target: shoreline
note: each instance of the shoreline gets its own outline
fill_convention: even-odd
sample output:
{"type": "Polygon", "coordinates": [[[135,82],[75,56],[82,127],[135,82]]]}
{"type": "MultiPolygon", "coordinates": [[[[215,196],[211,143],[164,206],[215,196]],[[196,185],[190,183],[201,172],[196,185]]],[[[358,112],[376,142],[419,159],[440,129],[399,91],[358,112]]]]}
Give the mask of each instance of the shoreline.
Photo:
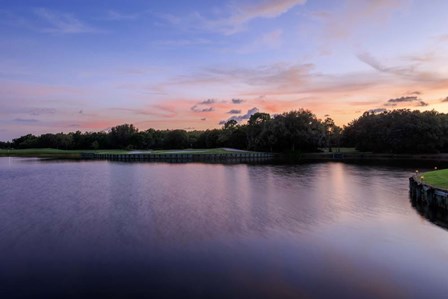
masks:
{"type": "Polygon", "coordinates": [[[410,191],[411,199],[417,202],[422,203],[428,206],[433,207],[442,208],[448,211],[448,190],[443,188],[434,186],[422,180],[424,173],[423,174],[415,175],[409,178],[409,187],[410,191]]]}
{"type": "Polygon", "coordinates": [[[82,160],[89,159],[117,159],[132,160],[136,159],[161,160],[162,158],[171,159],[190,159],[193,157],[219,157],[222,159],[228,158],[253,157],[268,157],[276,160],[288,162],[303,162],[308,161],[317,162],[322,161],[373,162],[377,161],[384,162],[448,162],[448,153],[438,154],[380,154],[356,152],[357,153],[343,153],[339,152],[329,153],[311,153],[289,154],[262,152],[240,151],[223,151],[215,152],[216,149],[208,150],[181,150],[145,152],[130,152],[119,150],[100,150],[96,151],[92,150],[75,150],[71,151],[48,149],[13,150],[11,151],[4,150],[0,150],[0,157],[28,157],[43,158],[66,159],[78,159],[82,160]]]}
{"type": "Polygon", "coordinates": [[[402,161],[407,162],[405,161],[440,162],[448,162],[448,153],[438,154],[386,154],[364,153],[360,152],[356,153],[341,153],[336,152],[332,153],[305,153],[300,155],[299,159],[307,160],[326,161],[402,161]]]}
{"type": "Polygon", "coordinates": [[[191,151],[187,151],[183,154],[178,151],[167,153],[157,153],[135,154],[107,154],[85,153],[81,153],[80,159],[85,160],[100,160],[123,161],[144,161],[189,162],[218,161],[234,161],[238,162],[255,161],[268,161],[274,159],[274,155],[270,153],[256,152],[233,152],[229,151],[228,153],[210,153],[198,152],[192,153],[191,151]]]}

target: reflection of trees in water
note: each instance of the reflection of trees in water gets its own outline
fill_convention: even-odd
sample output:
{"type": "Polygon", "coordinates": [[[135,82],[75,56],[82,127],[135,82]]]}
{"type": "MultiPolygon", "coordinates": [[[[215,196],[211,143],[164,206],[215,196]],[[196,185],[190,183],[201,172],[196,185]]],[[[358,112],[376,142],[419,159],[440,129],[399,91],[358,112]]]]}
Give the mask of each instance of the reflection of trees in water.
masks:
{"type": "Polygon", "coordinates": [[[448,230],[448,211],[444,209],[437,207],[431,206],[421,201],[416,198],[411,196],[411,203],[413,207],[418,213],[420,215],[432,223],[447,230],[448,230]]]}

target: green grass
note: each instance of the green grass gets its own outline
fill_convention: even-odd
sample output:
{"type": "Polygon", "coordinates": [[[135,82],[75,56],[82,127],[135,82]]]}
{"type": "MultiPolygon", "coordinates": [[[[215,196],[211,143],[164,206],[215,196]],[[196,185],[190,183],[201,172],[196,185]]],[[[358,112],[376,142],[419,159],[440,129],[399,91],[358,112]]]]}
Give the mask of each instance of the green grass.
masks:
{"type": "MultiPolygon", "coordinates": [[[[37,149],[11,149],[13,150],[0,149],[0,156],[31,157],[54,158],[80,158],[80,153],[116,154],[127,154],[132,153],[132,151],[120,150],[115,149],[109,150],[64,150],[49,148],[41,148],[37,149]]],[[[164,154],[177,153],[175,154],[184,152],[187,154],[225,154],[234,153],[233,151],[229,151],[221,148],[216,148],[214,149],[198,149],[176,150],[160,150],[152,151],[138,150],[139,153],[164,154]]]]}
{"type": "MultiPolygon", "coordinates": [[[[354,148],[340,147],[333,147],[332,149],[332,153],[361,153],[354,148]]],[[[321,148],[320,150],[324,152],[325,153],[329,153],[328,150],[328,148],[321,148]]]]}
{"type": "MultiPolygon", "coordinates": [[[[222,148],[216,148],[212,149],[196,149],[176,150],[162,150],[152,151],[151,153],[155,154],[159,154],[180,153],[184,152],[187,154],[223,154],[238,153],[240,152],[229,151],[222,148]]],[[[248,151],[243,151],[246,152],[250,152],[248,151]]]]}
{"type": "Polygon", "coordinates": [[[448,189],[448,169],[443,169],[445,170],[439,170],[435,171],[427,172],[422,175],[423,177],[422,181],[432,186],[441,188],[446,189],[448,189]]]}
{"type": "Polygon", "coordinates": [[[41,149],[23,149],[3,150],[5,149],[0,150],[0,156],[7,156],[28,157],[57,157],[76,158],[80,156],[80,151],[67,151],[55,149],[47,148],[41,149]]]}
{"type": "Polygon", "coordinates": [[[64,150],[49,148],[41,148],[37,149],[11,149],[13,150],[0,149],[0,156],[5,156],[28,157],[32,157],[55,158],[80,158],[80,153],[84,152],[101,153],[115,153],[120,154],[127,153],[126,151],[116,150],[97,150],[99,151],[91,150],[64,150]]]}
{"type": "Polygon", "coordinates": [[[109,150],[80,150],[79,152],[85,153],[89,153],[106,154],[126,154],[130,151],[124,150],[116,149],[113,149],[109,150]]]}

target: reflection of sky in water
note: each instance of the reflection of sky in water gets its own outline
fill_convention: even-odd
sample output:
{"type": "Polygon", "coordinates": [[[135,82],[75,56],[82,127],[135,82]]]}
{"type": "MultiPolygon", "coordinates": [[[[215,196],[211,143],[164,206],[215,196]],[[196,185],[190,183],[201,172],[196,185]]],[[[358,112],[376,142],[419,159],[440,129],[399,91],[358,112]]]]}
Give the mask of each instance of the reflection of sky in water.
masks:
{"type": "Polygon", "coordinates": [[[448,273],[448,233],[425,220],[413,209],[408,197],[408,177],[413,170],[375,166],[360,166],[335,163],[292,165],[257,165],[181,164],[86,162],[55,162],[2,158],[0,163],[0,291],[18,297],[36,293],[72,294],[75,298],[144,295],[195,297],[201,296],[295,298],[300,297],[357,296],[398,298],[440,296],[448,291],[444,278],[448,273]]]}

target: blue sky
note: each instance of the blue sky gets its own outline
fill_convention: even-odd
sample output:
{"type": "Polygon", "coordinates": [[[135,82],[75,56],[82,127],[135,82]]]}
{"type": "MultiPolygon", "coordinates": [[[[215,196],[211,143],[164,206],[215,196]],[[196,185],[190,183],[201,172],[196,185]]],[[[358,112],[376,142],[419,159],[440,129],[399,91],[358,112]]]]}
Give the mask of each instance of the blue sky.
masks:
{"type": "Polygon", "coordinates": [[[123,123],[134,123],[139,129],[156,128],[201,129],[219,127],[219,123],[233,117],[243,122],[255,111],[277,113],[300,108],[310,109],[321,118],[328,114],[341,126],[368,110],[407,108],[447,112],[448,80],[447,50],[448,46],[448,2],[440,0],[425,1],[421,0],[312,0],[176,1],[78,1],[2,1],[0,15],[0,140],[7,140],[27,133],[40,134],[48,132],[99,131],[123,123]]]}

